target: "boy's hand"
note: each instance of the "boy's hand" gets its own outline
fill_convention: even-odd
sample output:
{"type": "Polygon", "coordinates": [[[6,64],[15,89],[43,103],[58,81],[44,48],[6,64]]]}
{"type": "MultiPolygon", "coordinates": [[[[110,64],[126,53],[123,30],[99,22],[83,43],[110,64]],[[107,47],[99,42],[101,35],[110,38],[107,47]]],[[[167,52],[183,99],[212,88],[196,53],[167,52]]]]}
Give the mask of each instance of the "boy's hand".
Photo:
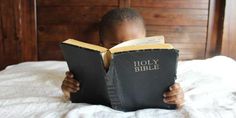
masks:
{"type": "Polygon", "coordinates": [[[165,92],[163,96],[164,96],[164,100],[163,101],[168,104],[176,104],[177,106],[177,108],[181,108],[183,106],[184,102],[184,94],[182,89],[178,83],[176,83],[172,85],[169,89],[169,91],[165,92]]]}
{"type": "Polygon", "coordinates": [[[78,86],[80,85],[78,81],[72,78],[74,77],[72,73],[67,71],[66,74],[66,76],[63,82],[62,83],[61,88],[63,92],[67,99],[68,98],[70,97],[70,93],[74,93],[78,91],[79,91],[80,87],[78,86]]]}

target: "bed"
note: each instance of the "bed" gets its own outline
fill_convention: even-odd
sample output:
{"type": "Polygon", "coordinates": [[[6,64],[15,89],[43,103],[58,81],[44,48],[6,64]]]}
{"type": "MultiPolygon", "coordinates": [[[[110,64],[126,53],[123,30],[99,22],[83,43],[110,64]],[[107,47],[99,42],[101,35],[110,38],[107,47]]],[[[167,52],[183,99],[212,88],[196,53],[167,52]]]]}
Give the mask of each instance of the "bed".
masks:
{"type": "Polygon", "coordinates": [[[178,77],[177,81],[181,84],[185,94],[185,104],[183,108],[176,110],[149,109],[145,109],[132,112],[127,112],[117,111],[101,105],[93,105],[82,103],[75,104],[64,100],[60,86],[65,75],[64,74],[68,69],[66,63],[63,61],[49,61],[27,62],[9,66],[0,72],[0,117],[7,118],[26,118],[30,117],[45,118],[79,118],[77,117],[85,118],[89,117],[106,118],[121,118],[119,117],[140,118],[156,117],[163,118],[218,118],[236,118],[236,61],[230,58],[223,56],[218,56],[203,60],[181,61],[178,64],[177,77],[178,77]]]}

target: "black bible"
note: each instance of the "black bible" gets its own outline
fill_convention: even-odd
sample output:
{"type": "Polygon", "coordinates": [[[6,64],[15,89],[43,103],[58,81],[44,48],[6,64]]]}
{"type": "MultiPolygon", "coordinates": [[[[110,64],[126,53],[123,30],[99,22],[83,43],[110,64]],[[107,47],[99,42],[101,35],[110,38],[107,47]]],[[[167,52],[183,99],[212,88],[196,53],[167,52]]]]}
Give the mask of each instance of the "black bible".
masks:
{"type": "Polygon", "coordinates": [[[164,43],[164,36],[156,36],[140,39],[135,39],[124,42],[115,46],[110,49],[107,49],[103,47],[79,41],[72,39],[68,39],[60,44],[64,57],[67,62],[69,69],[74,75],[74,79],[77,79],[80,83],[80,91],[75,93],[71,93],[70,98],[72,102],[77,103],[101,104],[102,105],[110,106],[115,109],[125,111],[132,111],[140,109],[151,108],[176,109],[176,105],[167,104],[163,102],[163,94],[167,91],[170,86],[174,84],[176,78],[176,74],[178,55],[178,50],[174,49],[172,45],[164,43]]]}

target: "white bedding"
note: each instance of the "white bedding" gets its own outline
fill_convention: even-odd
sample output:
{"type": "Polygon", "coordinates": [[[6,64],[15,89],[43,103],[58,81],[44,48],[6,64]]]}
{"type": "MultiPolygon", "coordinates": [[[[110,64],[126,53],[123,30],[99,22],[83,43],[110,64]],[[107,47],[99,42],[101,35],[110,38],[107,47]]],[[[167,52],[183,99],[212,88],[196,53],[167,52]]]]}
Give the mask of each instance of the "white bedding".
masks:
{"type": "Polygon", "coordinates": [[[33,62],[27,62],[7,67],[4,71],[0,71],[0,117],[5,118],[26,118],[30,117],[49,118],[57,118],[61,117],[69,118],[88,117],[107,118],[118,117],[116,118],[125,117],[134,118],[132,117],[144,118],[152,117],[165,118],[236,118],[236,62],[229,58],[221,56],[216,57],[205,60],[198,60],[179,62],[178,69],[178,77],[177,82],[179,82],[184,90],[186,100],[185,105],[182,109],[176,110],[146,109],[133,112],[125,112],[117,111],[107,107],[99,105],[91,105],[82,103],[78,104],[69,103],[63,100],[63,95],[60,88],[61,83],[64,77],[64,72],[67,71],[67,66],[65,62],[55,61],[33,62]]]}

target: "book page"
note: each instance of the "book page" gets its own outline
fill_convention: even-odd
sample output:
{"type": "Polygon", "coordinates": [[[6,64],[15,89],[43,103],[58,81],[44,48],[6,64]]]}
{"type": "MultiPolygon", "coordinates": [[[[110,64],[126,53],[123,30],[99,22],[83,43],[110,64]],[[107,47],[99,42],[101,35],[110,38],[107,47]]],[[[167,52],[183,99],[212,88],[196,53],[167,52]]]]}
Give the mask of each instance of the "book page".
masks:
{"type": "Polygon", "coordinates": [[[69,39],[67,40],[62,42],[62,43],[71,45],[80,47],[92,50],[101,52],[102,53],[107,51],[108,49],[104,47],[97,45],[92,44],[83,42],[78,40],[73,39],[69,39]]]}
{"type": "Polygon", "coordinates": [[[163,44],[149,44],[141,45],[127,46],[122,47],[118,48],[120,47],[116,48],[113,48],[108,51],[109,52],[112,54],[121,52],[136,51],[140,50],[155,49],[171,49],[175,48],[170,44],[166,44],[167,43],[163,44]]]}
{"type": "Polygon", "coordinates": [[[149,44],[164,44],[165,42],[164,40],[164,36],[151,36],[153,37],[148,37],[140,39],[135,39],[127,41],[126,41],[115,46],[110,49],[125,47],[128,46],[130,46],[142,45],[149,44]]]}
{"type": "Polygon", "coordinates": [[[104,68],[107,69],[109,68],[110,62],[112,58],[112,53],[111,55],[110,51],[106,51],[108,52],[104,52],[100,53],[103,60],[104,68]]]}

